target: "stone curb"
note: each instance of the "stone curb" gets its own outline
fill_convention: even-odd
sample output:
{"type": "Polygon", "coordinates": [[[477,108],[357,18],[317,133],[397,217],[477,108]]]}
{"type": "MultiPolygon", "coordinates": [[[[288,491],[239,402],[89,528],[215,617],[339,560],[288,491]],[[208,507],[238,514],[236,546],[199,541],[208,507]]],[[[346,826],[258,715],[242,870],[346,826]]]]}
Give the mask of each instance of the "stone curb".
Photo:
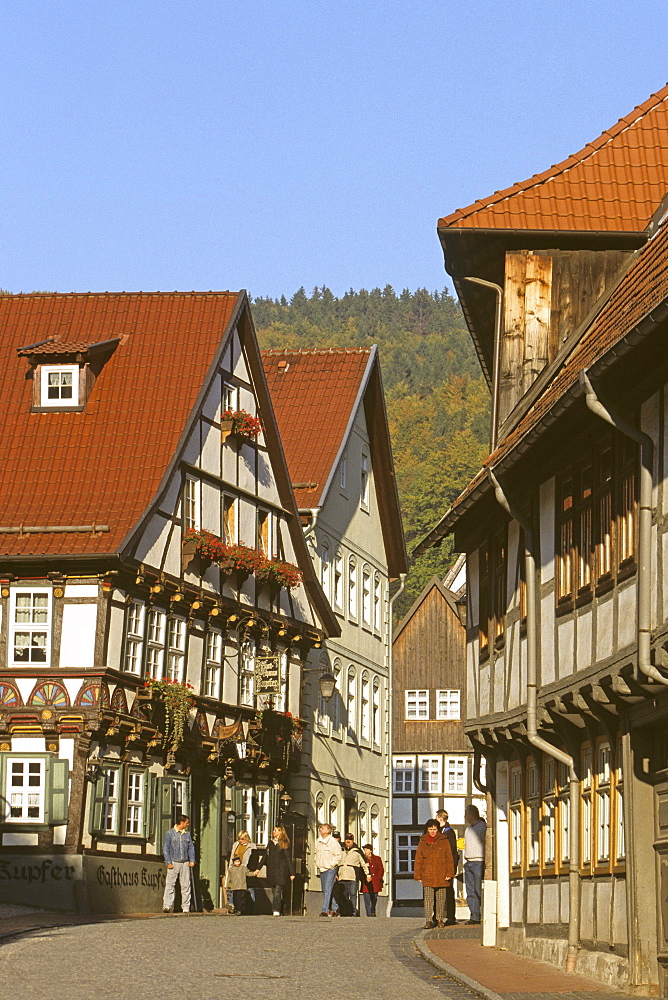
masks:
{"type": "Polygon", "coordinates": [[[503,1000],[498,994],[477,982],[444,961],[433,952],[425,942],[427,931],[423,931],[413,939],[415,946],[423,958],[433,966],[446,974],[456,982],[465,987],[484,1000],[503,1000]]]}

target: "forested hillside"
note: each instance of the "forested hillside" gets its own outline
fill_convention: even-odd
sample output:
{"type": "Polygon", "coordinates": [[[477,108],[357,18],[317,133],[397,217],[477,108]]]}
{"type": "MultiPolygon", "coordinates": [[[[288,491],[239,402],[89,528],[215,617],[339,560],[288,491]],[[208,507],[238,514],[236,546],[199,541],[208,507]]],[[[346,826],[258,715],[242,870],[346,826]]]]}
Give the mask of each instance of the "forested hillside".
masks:
{"type": "MultiPolygon", "coordinates": [[[[289,301],[258,298],[253,303],[253,313],[261,348],[365,347],[378,344],[408,552],[436,521],[479,467],[485,455],[488,438],[489,398],[459,307],[447,292],[405,291],[398,295],[389,285],[384,289],[352,291],[337,299],[327,287],[316,288],[309,298],[302,287],[289,301]]],[[[411,563],[405,593],[397,603],[396,613],[400,618],[434,573],[443,575],[453,560],[451,545],[447,542],[411,563]]]]}

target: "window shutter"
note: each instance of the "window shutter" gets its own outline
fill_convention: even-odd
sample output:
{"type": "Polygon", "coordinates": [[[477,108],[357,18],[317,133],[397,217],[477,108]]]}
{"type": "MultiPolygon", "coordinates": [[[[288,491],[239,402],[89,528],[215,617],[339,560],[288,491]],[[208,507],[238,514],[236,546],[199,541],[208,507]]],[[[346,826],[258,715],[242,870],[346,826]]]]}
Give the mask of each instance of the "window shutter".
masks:
{"type": "Polygon", "coordinates": [[[63,758],[50,761],[49,770],[48,796],[47,803],[47,822],[52,825],[66,824],[68,816],[69,790],[69,762],[63,758]]]}
{"type": "Polygon", "coordinates": [[[144,777],[143,819],[143,835],[144,839],[149,840],[152,838],[155,827],[156,801],[156,777],[154,773],[147,771],[144,777]]]}
{"type": "Polygon", "coordinates": [[[172,825],[172,781],[168,778],[161,778],[159,784],[157,800],[159,812],[159,841],[156,845],[160,852],[163,852],[164,839],[167,832],[172,825]]]}
{"type": "Polygon", "coordinates": [[[102,833],[102,820],[103,798],[105,783],[105,777],[102,773],[95,782],[94,789],[93,804],[92,802],[90,829],[91,833],[102,833]]]}

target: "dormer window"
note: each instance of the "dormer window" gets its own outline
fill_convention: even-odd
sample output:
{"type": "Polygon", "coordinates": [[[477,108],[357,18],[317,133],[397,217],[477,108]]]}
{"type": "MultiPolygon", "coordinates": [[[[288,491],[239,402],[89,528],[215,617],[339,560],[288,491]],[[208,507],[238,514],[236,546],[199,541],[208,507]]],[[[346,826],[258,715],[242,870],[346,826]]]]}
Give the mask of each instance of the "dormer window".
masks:
{"type": "Polygon", "coordinates": [[[56,407],[61,408],[79,405],[79,365],[41,365],[40,370],[40,404],[44,407],[56,407]]]}

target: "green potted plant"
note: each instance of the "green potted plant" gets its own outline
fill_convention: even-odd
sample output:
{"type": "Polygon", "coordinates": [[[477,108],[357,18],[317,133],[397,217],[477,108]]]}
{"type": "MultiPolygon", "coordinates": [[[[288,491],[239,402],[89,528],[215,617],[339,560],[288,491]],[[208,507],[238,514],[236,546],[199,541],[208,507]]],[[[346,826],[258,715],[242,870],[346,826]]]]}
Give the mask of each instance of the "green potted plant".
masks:
{"type": "Polygon", "coordinates": [[[221,435],[224,442],[230,435],[249,440],[256,440],[262,429],[261,421],[243,409],[233,410],[229,409],[224,411],[221,415],[221,435]]]}
{"type": "Polygon", "coordinates": [[[163,745],[172,756],[184,740],[186,722],[190,710],[194,702],[193,689],[191,684],[168,679],[161,680],[150,678],[145,681],[144,692],[148,691],[150,700],[155,702],[159,701],[163,703],[165,712],[165,719],[163,737],[163,745]]]}

